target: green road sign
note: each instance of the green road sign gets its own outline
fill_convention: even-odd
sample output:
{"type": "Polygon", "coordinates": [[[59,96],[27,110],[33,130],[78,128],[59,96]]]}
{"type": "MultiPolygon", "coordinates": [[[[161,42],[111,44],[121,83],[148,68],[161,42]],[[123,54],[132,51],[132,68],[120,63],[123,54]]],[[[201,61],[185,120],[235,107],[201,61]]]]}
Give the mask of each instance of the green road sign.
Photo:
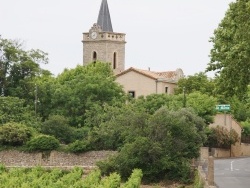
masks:
{"type": "Polygon", "coordinates": [[[223,104],[221,105],[216,105],[216,110],[221,111],[230,111],[230,105],[228,104],[223,104]]]}

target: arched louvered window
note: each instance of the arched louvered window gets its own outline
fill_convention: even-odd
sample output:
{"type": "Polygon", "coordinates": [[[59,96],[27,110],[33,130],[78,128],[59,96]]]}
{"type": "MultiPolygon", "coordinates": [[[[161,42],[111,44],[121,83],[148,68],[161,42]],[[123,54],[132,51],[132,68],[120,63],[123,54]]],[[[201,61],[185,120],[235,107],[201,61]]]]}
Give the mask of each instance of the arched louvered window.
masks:
{"type": "Polygon", "coordinates": [[[97,60],[97,54],[95,50],[93,53],[93,62],[96,62],[97,60]]]}
{"type": "Polygon", "coordinates": [[[113,69],[116,69],[117,67],[117,54],[118,53],[114,52],[113,57],[113,69]]]}

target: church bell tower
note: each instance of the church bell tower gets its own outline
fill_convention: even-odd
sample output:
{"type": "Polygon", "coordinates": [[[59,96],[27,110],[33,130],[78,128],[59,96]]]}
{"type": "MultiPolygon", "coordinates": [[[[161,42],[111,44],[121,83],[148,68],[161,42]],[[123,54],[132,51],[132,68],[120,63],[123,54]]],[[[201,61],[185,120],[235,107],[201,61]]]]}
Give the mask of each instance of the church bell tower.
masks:
{"type": "Polygon", "coordinates": [[[98,23],[94,23],[92,27],[90,28],[89,32],[83,33],[83,65],[87,65],[87,64],[92,62],[99,61],[109,63],[115,74],[122,72],[125,68],[125,46],[126,42],[124,33],[113,32],[112,24],[109,11],[107,0],[102,0],[97,22],[98,23]]]}

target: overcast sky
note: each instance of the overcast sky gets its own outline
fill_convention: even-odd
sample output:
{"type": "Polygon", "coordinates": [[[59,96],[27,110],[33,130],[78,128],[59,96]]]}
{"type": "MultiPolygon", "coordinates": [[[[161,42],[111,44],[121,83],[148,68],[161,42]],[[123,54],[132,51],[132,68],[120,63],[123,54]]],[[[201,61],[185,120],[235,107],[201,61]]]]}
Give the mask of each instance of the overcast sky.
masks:
{"type": "MultiPolygon", "coordinates": [[[[214,31],[224,16],[226,11],[229,7],[229,3],[234,2],[234,0],[108,0],[109,8],[114,32],[119,32],[126,33],[126,68],[133,67],[144,69],[150,68],[154,71],[166,71],[175,70],[180,67],[183,70],[185,75],[192,75],[201,71],[204,71],[209,61],[209,54],[212,44],[208,42],[214,31]]],[[[66,68],[75,68],[77,64],[82,64],[82,32],[88,32],[92,25],[97,21],[101,0],[0,0],[0,34],[2,38],[13,39],[20,39],[24,41],[27,50],[32,48],[42,50],[49,53],[50,63],[42,68],[50,70],[54,75],[58,75],[66,68]]]]}

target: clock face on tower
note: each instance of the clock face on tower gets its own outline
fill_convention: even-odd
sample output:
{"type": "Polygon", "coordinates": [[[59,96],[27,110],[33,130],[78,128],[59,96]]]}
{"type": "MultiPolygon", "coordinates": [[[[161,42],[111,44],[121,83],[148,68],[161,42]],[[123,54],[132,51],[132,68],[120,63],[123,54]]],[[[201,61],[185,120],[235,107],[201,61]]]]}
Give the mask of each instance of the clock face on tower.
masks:
{"type": "Polygon", "coordinates": [[[96,39],[97,37],[97,32],[94,31],[90,33],[92,34],[90,35],[92,39],[96,39]]]}

